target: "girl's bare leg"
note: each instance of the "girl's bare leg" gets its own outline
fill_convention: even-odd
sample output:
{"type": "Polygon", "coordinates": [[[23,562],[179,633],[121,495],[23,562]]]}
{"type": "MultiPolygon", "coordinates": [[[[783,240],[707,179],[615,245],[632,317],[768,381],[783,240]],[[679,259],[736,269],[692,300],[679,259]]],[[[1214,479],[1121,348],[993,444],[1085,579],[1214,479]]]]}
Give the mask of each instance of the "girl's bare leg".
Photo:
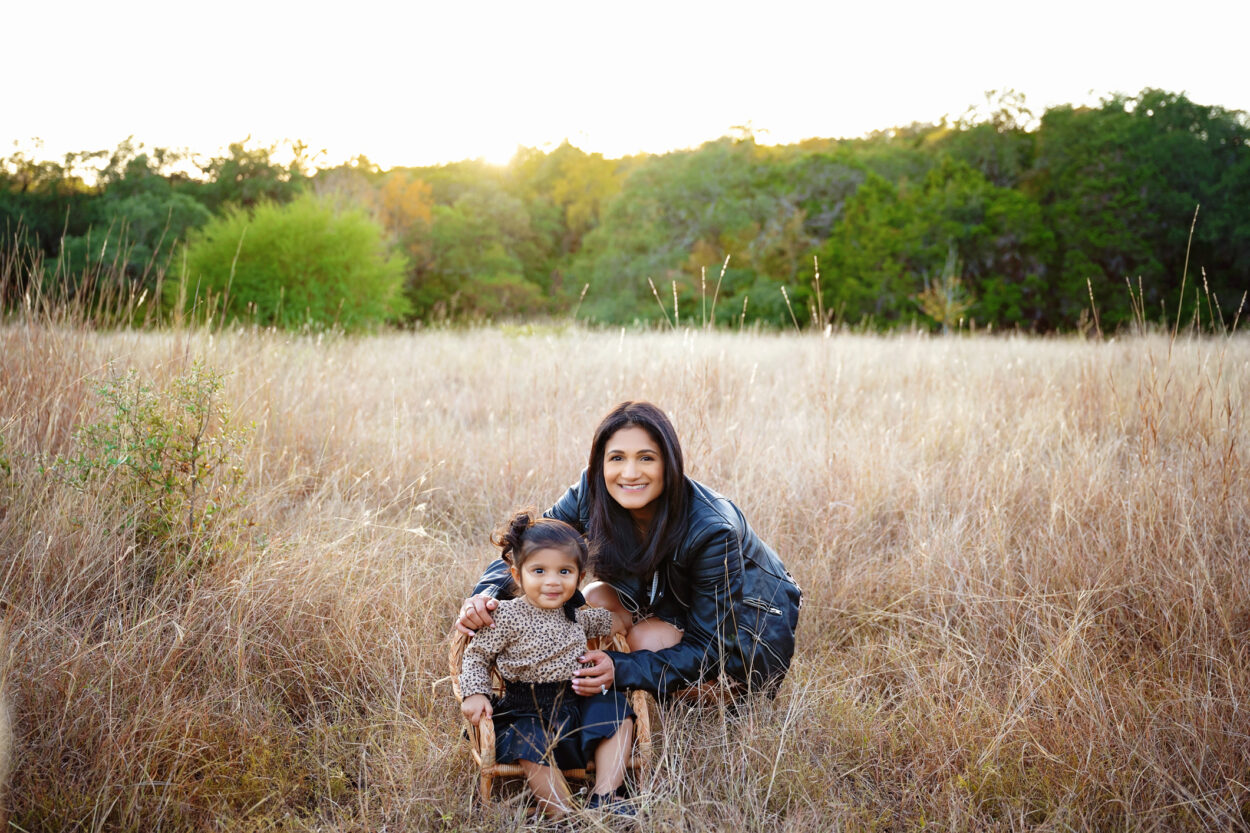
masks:
{"type": "Polygon", "coordinates": [[[623,784],[629,752],[632,746],[634,720],[629,718],[624,720],[615,735],[600,742],[595,751],[596,778],[592,793],[603,795],[613,794],[617,788],[623,784]]]}
{"type": "Polygon", "coordinates": [[[520,763],[530,788],[537,797],[540,812],[549,817],[560,819],[568,812],[571,806],[571,793],[563,774],[556,768],[521,759],[520,763]]]}

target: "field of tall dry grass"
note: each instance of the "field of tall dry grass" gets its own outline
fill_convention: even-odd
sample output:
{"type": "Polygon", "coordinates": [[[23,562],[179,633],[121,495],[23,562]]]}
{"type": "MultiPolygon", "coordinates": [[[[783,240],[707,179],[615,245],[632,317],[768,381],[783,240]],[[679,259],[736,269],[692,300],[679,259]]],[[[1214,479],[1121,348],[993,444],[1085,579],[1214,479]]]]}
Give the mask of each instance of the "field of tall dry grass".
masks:
{"type": "Polygon", "coordinates": [[[498,830],[522,825],[527,811],[520,796],[481,809],[445,675],[446,635],[456,606],[491,555],[486,536],[513,506],[550,503],[579,475],[594,424],[619,399],[649,398],[672,414],[693,475],[735,500],[805,588],[797,658],[779,697],[735,715],[673,707],[663,715],[658,768],[637,790],[641,830],[1212,830],[1250,826],[1250,339],[1142,335],[1100,342],[1024,338],[603,332],[495,328],[349,339],[254,332],[97,332],[25,322],[0,328],[0,688],[12,714],[9,786],[1,811],[16,830],[498,830]]]}

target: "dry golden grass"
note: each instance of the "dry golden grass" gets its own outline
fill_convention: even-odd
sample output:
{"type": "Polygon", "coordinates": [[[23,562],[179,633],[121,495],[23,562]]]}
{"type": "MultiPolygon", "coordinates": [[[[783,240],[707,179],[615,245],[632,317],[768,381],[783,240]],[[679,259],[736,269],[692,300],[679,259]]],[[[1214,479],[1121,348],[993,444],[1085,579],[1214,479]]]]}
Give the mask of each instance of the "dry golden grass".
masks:
{"type": "Polygon", "coordinates": [[[447,631],[457,603],[491,555],[486,535],[517,504],[550,504],[579,473],[597,419],[621,398],[650,398],[673,415],[693,475],[736,500],[806,588],[798,655],[779,699],[732,718],[715,711],[666,715],[660,767],[640,793],[644,829],[1208,830],[1250,825],[1250,427],[1250,340],[1142,337],[1107,343],[1039,339],[608,333],[487,329],[343,339],[256,333],[109,333],[15,323],[0,331],[0,590],[3,685],[14,711],[11,787],[6,806],[16,830],[499,830],[525,819],[519,797],[484,811],[471,805],[473,778],[443,674],[447,631]],[[102,418],[92,381],[129,366],[162,391],[199,359],[222,372],[236,423],[254,425],[239,453],[243,482],[216,485],[245,501],[198,536],[195,561],[155,572],[143,566],[150,543],[127,526],[107,483],[77,491],[45,466],[75,449],[75,428],[102,418]]]}

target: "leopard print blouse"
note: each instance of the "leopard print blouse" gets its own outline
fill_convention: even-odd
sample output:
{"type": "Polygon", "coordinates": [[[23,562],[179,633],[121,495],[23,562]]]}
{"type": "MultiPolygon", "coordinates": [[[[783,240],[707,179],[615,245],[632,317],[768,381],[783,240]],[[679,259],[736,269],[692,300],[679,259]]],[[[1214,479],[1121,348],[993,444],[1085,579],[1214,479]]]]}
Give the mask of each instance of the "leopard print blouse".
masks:
{"type": "Polygon", "coordinates": [[[500,602],[492,615],[494,625],[479,630],[472,638],[463,655],[460,682],[462,696],[466,698],[474,694],[491,694],[489,669],[494,663],[505,681],[543,682],[570,681],[578,665],[577,658],[587,650],[587,637],[608,636],[613,629],[613,617],[610,611],[600,608],[585,608],[576,611],[577,622],[569,621],[562,607],[542,610],[521,597],[500,602]]]}

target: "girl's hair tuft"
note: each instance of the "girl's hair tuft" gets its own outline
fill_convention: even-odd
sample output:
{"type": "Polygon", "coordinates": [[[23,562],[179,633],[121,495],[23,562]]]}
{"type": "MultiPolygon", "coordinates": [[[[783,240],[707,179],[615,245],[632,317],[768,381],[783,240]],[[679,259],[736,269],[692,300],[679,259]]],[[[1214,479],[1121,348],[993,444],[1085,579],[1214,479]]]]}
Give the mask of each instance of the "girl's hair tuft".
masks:
{"type": "Polygon", "coordinates": [[[491,537],[492,542],[500,547],[502,559],[510,566],[519,570],[530,555],[537,550],[551,548],[560,550],[571,556],[578,564],[579,572],[585,572],[589,558],[586,540],[577,530],[561,520],[542,517],[535,509],[527,508],[516,512],[508,522],[491,537]]]}
{"type": "Polygon", "coordinates": [[[533,510],[526,509],[517,512],[502,529],[498,530],[492,538],[492,542],[501,547],[501,558],[511,566],[520,566],[515,563],[515,554],[521,551],[526,532],[533,524],[533,510]]]}

